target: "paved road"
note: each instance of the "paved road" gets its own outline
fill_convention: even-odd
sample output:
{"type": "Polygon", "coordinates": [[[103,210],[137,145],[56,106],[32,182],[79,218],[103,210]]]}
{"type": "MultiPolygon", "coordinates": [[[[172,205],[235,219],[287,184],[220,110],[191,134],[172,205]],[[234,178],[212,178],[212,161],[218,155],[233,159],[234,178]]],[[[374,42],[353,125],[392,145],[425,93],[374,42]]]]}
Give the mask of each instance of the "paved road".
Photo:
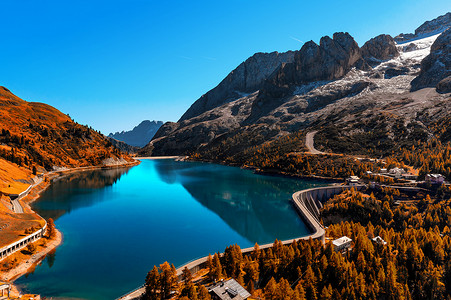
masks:
{"type": "Polygon", "coordinates": [[[143,287],[141,287],[126,295],[116,299],[117,300],[136,300],[141,299],[142,296],[145,292],[145,288],[143,287]]]}
{"type": "Polygon", "coordinates": [[[15,213],[24,213],[23,208],[19,202],[18,199],[16,199],[11,201],[13,206],[13,209],[15,213]]]}
{"type": "Polygon", "coordinates": [[[318,150],[314,148],[314,137],[317,132],[318,131],[314,131],[306,134],[306,146],[311,154],[325,154],[324,152],[318,151],[318,150]]]}

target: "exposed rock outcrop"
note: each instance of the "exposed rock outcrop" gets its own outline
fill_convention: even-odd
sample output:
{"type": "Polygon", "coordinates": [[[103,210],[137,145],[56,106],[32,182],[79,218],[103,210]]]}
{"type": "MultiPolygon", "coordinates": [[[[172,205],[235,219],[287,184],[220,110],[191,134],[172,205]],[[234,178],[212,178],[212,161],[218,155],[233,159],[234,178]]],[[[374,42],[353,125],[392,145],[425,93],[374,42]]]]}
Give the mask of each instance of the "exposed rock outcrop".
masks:
{"type": "Polygon", "coordinates": [[[437,92],[442,93],[451,93],[451,76],[449,76],[443,79],[438,83],[436,88],[437,92]]]}
{"type": "Polygon", "coordinates": [[[205,94],[192,105],[182,116],[179,121],[183,121],[197,116],[211,109],[219,106],[225,103],[235,100],[260,89],[265,80],[283,63],[291,63],[294,59],[294,51],[289,51],[284,53],[273,52],[271,53],[257,53],[242,63],[234,70],[217,86],[205,94]]]}
{"type": "MultiPolygon", "coordinates": [[[[451,75],[451,29],[448,29],[437,38],[431,47],[431,53],[427,57],[422,60],[420,74],[411,82],[412,91],[427,87],[437,87],[439,82],[451,75]]],[[[446,79],[440,86],[440,90],[442,91],[446,90],[447,83],[446,79]]]]}
{"type": "Polygon", "coordinates": [[[366,63],[363,61],[361,51],[358,45],[349,33],[338,32],[334,34],[332,39],[328,36],[322,37],[319,45],[312,41],[306,42],[296,54],[293,63],[284,64],[269,78],[264,87],[260,92],[259,98],[281,98],[287,96],[293,92],[292,88],[297,85],[305,84],[311,82],[333,80],[341,78],[349,72],[353,67],[366,68],[366,63]]]}
{"type": "Polygon", "coordinates": [[[437,17],[437,18],[430,21],[427,21],[420,26],[415,30],[415,34],[416,36],[428,34],[433,33],[437,33],[445,30],[450,27],[451,27],[451,12],[449,12],[444,15],[437,17]]]}
{"type": "Polygon", "coordinates": [[[398,43],[403,43],[419,38],[432,35],[437,34],[444,31],[450,27],[451,27],[451,12],[449,12],[444,15],[438,17],[430,21],[425,22],[415,30],[415,34],[410,33],[404,34],[400,34],[393,39],[398,43]]]}
{"type": "Polygon", "coordinates": [[[364,44],[361,49],[362,51],[362,55],[369,64],[375,65],[384,60],[391,59],[399,55],[399,53],[395,43],[393,39],[390,35],[383,34],[371,39],[364,44]]]}

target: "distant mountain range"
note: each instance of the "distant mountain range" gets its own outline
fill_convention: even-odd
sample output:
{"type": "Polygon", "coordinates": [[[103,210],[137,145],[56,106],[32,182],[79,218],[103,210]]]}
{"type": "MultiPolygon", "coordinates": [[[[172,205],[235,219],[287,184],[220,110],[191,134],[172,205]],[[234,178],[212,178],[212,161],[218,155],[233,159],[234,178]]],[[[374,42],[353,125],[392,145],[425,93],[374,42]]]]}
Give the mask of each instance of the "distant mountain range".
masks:
{"type": "Polygon", "coordinates": [[[216,87],[195,101],[178,122],[166,122],[158,131],[150,143],[140,151],[142,155],[181,155],[206,152],[224,153],[233,152],[237,155],[246,149],[300,130],[323,130],[332,125],[339,128],[340,136],[347,139],[358,133],[374,130],[374,126],[380,126],[385,138],[395,141],[402,139],[415,139],[417,134],[428,136],[430,123],[448,115],[448,105],[451,89],[451,58],[450,54],[451,12],[419,26],[414,34],[401,34],[394,38],[383,34],[371,39],[360,48],[350,34],[341,32],[321,38],[319,45],[312,41],[305,43],[300,50],[283,53],[257,53],[238,66],[216,87]],[[406,134],[401,137],[397,136],[398,125],[403,127],[406,134]]]}
{"type": "Polygon", "coordinates": [[[108,137],[121,141],[131,146],[138,147],[140,148],[145,146],[152,139],[159,128],[163,125],[163,121],[153,121],[145,120],[135,127],[130,131],[125,131],[113,133],[109,133],[108,137]]]}

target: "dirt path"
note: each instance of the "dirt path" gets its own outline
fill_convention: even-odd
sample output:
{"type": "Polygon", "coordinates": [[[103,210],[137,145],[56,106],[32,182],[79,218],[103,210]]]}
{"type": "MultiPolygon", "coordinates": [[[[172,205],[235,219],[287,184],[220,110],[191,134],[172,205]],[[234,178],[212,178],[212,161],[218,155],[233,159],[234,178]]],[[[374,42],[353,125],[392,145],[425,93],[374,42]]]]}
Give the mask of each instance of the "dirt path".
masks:
{"type": "Polygon", "coordinates": [[[325,154],[325,153],[318,150],[314,148],[314,137],[317,132],[318,131],[313,131],[306,134],[306,146],[311,154],[325,154]]]}

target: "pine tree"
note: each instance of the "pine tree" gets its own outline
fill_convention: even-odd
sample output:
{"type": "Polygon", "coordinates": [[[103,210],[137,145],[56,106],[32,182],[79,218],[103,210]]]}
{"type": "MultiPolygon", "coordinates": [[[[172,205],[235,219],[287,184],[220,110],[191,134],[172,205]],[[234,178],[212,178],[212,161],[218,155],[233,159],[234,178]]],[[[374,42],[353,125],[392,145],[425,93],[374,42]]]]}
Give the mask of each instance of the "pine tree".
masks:
{"type": "Polygon", "coordinates": [[[185,267],[182,271],[182,279],[185,283],[193,281],[192,280],[192,275],[191,273],[186,266],[185,267]]]}
{"type": "Polygon", "coordinates": [[[56,238],[55,237],[56,235],[56,231],[54,222],[52,218],[49,218],[47,221],[47,232],[50,239],[56,238]]]}
{"type": "Polygon", "coordinates": [[[274,278],[272,276],[271,278],[267,284],[264,289],[265,297],[265,299],[270,300],[275,300],[277,295],[278,287],[278,286],[274,278]]]}
{"type": "Polygon", "coordinates": [[[156,266],[154,266],[152,270],[147,273],[145,284],[145,293],[142,297],[146,300],[157,300],[158,298],[158,293],[160,289],[160,275],[158,270],[156,266]]]}
{"type": "Polygon", "coordinates": [[[176,290],[177,286],[178,280],[175,268],[173,265],[169,265],[169,264],[170,263],[166,262],[162,264],[161,264],[159,270],[160,268],[160,275],[159,279],[160,285],[160,298],[162,299],[166,299],[168,298],[172,291],[176,290]]]}
{"type": "Polygon", "coordinates": [[[210,273],[211,279],[214,280],[218,280],[223,276],[222,271],[222,267],[218,253],[215,253],[213,257],[212,266],[212,270],[210,273]]]}
{"type": "Polygon", "coordinates": [[[206,287],[202,285],[199,285],[198,288],[198,299],[201,300],[211,300],[211,296],[210,296],[206,287]]]}

